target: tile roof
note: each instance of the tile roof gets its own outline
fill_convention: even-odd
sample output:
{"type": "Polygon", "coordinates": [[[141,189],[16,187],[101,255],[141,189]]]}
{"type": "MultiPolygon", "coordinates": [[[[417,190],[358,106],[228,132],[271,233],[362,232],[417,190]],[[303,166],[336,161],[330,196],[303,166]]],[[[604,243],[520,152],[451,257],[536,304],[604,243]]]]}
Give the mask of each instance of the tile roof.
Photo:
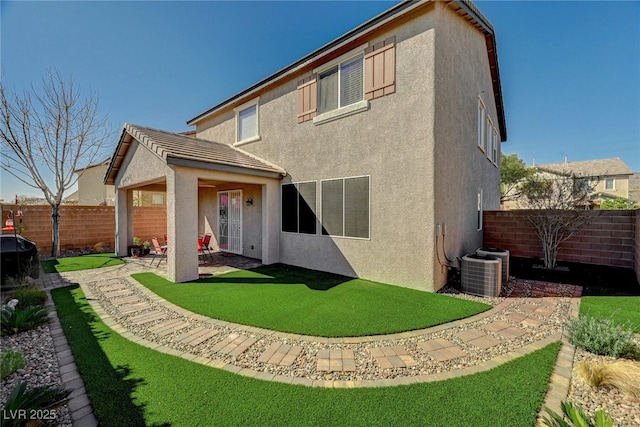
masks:
{"type": "Polygon", "coordinates": [[[560,174],[573,174],[584,177],[606,176],[623,175],[632,175],[633,171],[619,158],[610,158],[608,159],[601,159],[584,161],[570,162],[566,162],[536,165],[539,170],[560,174]]]}
{"type": "Polygon", "coordinates": [[[131,139],[128,135],[162,159],[168,164],[173,164],[190,167],[219,170],[276,178],[286,175],[286,171],[279,167],[235,147],[225,144],[191,137],[183,134],[173,133],[131,124],[125,124],[118,144],[112,156],[105,178],[105,184],[113,184],[117,173],[131,143],[131,139]]]}

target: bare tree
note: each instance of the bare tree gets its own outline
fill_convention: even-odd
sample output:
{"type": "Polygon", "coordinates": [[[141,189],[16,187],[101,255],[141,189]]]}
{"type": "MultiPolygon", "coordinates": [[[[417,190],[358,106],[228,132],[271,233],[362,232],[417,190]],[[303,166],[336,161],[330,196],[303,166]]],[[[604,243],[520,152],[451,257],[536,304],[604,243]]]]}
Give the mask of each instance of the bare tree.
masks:
{"type": "Polygon", "coordinates": [[[520,203],[525,209],[529,209],[526,216],[542,244],[544,257],[544,268],[551,269],[556,267],[560,244],[570,238],[591,220],[591,216],[585,214],[584,210],[588,208],[588,199],[593,187],[588,179],[579,177],[571,173],[564,175],[546,175],[539,173],[528,177],[521,186],[521,190],[524,197],[520,199],[520,203]]]}
{"type": "Polygon", "coordinates": [[[64,79],[58,71],[50,71],[43,81],[42,90],[38,92],[33,85],[30,91],[25,91],[21,94],[8,92],[4,82],[0,80],[0,129],[1,149],[0,167],[30,187],[41,190],[52,208],[53,242],[52,256],[56,257],[59,253],[59,207],[62,202],[65,191],[75,184],[81,173],[74,172],[93,163],[101,148],[111,134],[106,116],[99,116],[99,97],[92,92],[84,99],[71,78],[64,79]]]}

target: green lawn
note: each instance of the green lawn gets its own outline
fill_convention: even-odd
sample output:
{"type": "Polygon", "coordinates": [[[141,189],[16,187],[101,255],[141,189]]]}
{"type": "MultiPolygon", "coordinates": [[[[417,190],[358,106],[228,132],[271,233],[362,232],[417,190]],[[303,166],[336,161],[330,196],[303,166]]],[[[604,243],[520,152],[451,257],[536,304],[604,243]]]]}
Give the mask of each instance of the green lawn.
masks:
{"type": "Polygon", "coordinates": [[[543,399],[560,344],[556,343],[486,372],[441,382],[382,388],[340,389],[311,388],[249,379],[158,352],[131,342],[110,329],[96,316],[77,285],[53,290],[52,294],[58,313],[100,424],[107,426],[254,426],[270,425],[287,426],[389,426],[419,425],[464,427],[469,426],[533,426],[543,399]]]}
{"type": "Polygon", "coordinates": [[[588,314],[599,317],[612,317],[616,323],[631,323],[636,333],[640,333],[640,296],[585,296],[581,298],[580,307],[580,314],[588,314]]]}
{"type": "Polygon", "coordinates": [[[489,305],[431,293],[304,269],[281,265],[275,265],[235,272],[187,283],[175,284],[152,273],[144,273],[131,275],[139,282],[163,298],[190,311],[213,318],[285,332],[327,337],[360,336],[393,333],[423,328],[467,317],[489,309],[489,305]]]}
{"type": "Polygon", "coordinates": [[[80,256],[54,259],[50,260],[46,260],[42,262],[43,270],[46,273],[77,271],[82,270],[100,268],[122,264],[125,262],[117,257],[116,257],[115,253],[103,253],[99,254],[89,254],[80,256]]]}

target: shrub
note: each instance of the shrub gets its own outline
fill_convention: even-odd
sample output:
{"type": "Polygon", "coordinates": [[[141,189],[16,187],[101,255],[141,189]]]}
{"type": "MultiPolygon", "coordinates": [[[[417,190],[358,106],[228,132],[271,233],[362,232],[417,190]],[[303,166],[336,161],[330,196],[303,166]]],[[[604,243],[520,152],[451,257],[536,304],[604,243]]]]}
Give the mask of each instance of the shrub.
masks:
{"type": "Polygon", "coordinates": [[[37,414],[44,410],[54,410],[65,404],[70,391],[58,388],[50,387],[40,387],[30,390],[26,390],[27,383],[21,381],[15,388],[9,396],[3,411],[2,427],[43,425],[47,420],[25,419],[32,414],[37,414]]]}
{"type": "Polygon", "coordinates": [[[22,282],[21,285],[12,292],[14,298],[19,301],[18,306],[20,308],[24,308],[34,306],[42,306],[46,301],[48,297],[46,292],[42,290],[35,285],[27,282],[22,282]]]}
{"type": "Polygon", "coordinates": [[[9,335],[16,334],[20,332],[32,329],[48,322],[48,313],[45,307],[41,306],[34,306],[36,307],[18,308],[12,309],[3,307],[0,317],[0,332],[4,335],[9,335]]]}
{"type": "Polygon", "coordinates": [[[573,319],[568,323],[567,328],[568,338],[570,343],[578,346],[592,353],[611,356],[615,357],[632,356],[638,352],[637,346],[632,339],[634,333],[630,322],[619,324],[615,324],[612,317],[606,318],[593,317],[587,314],[573,319]]]}
{"type": "Polygon", "coordinates": [[[542,421],[544,425],[552,427],[613,427],[613,420],[602,409],[598,409],[595,414],[595,417],[590,417],[580,406],[574,405],[572,402],[561,402],[561,407],[564,417],[561,416],[554,411],[545,406],[544,410],[549,414],[550,418],[544,417],[542,421]],[[565,421],[566,418],[569,422],[565,421]]]}
{"type": "Polygon", "coordinates": [[[635,363],[628,361],[618,361],[611,363],[600,364],[584,361],[586,362],[580,362],[577,366],[578,371],[585,380],[588,383],[595,387],[610,386],[616,387],[624,393],[636,398],[640,397],[640,368],[635,363]]]}
{"type": "Polygon", "coordinates": [[[13,350],[9,350],[0,354],[0,378],[3,379],[20,368],[24,367],[26,363],[22,352],[13,350]]]}

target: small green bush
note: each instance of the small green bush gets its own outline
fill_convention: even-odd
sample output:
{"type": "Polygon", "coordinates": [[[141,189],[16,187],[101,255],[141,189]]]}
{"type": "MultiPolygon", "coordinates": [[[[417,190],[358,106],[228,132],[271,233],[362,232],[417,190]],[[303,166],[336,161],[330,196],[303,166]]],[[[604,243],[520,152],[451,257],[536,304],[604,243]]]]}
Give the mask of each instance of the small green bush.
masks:
{"type": "Polygon", "coordinates": [[[35,306],[43,306],[47,299],[47,293],[39,288],[35,285],[26,283],[24,283],[13,291],[13,298],[18,299],[18,307],[23,308],[35,306]]]}
{"type": "Polygon", "coordinates": [[[36,328],[36,327],[48,322],[48,313],[45,307],[41,306],[37,306],[33,307],[8,309],[2,309],[0,317],[0,331],[2,335],[12,335],[24,331],[36,328]]]}
{"type": "Polygon", "coordinates": [[[632,339],[634,332],[630,322],[618,324],[615,323],[612,317],[606,318],[594,317],[587,314],[583,314],[576,318],[572,319],[567,326],[568,338],[570,343],[580,347],[592,353],[616,357],[636,357],[640,351],[632,339]]]}
{"type": "Polygon", "coordinates": [[[545,406],[544,410],[549,414],[550,418],[544,417],[542,421],[544,425],[552,427],[613,427],[613,420],[602,409],[598,409],[592,419],[581,407],[570,402],[563,401],[561,403],[561,407],[564,417],[561,416],[554,411],[545,406]],[[566,418],[569,422],[565,421],[566,418]]]}
{"type": "Polygon", "coordinates": [[[25,366],[26,362],[23,355],[21,351],[8,350],[0,355],[0,378],[3,379],[12,373],[21,368],[25,366]]]}
{"type": "Polygon", "coordinates": [[[2,427],[6,427],[40,425],[44,425],[46,420],[27,419],[42,410],[54,410],[65,404],[70,393],[70,391],[64,389],[51,387],[40,387],[30,390],[26,390],[27,383],[22,382],[17,385],[8,398],[3,411],[2,427]]]}

